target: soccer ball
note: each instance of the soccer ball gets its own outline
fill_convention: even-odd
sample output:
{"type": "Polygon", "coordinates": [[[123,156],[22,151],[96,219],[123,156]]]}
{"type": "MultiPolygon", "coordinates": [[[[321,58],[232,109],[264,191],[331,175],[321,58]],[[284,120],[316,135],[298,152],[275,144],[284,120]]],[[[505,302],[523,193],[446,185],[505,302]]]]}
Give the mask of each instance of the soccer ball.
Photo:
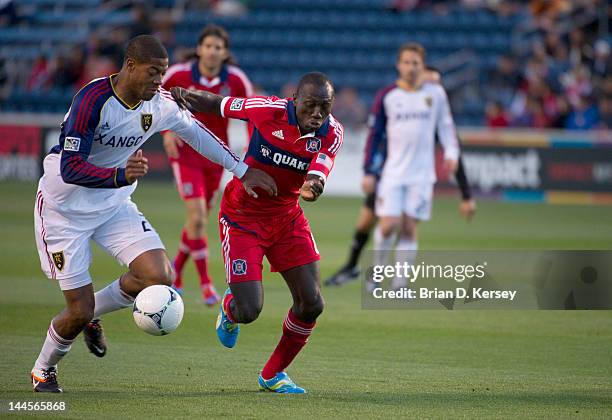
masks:
{"type": "Polygon", "coordinates": [[[175,330],[180,324],[184,313],[184,305],[181,297],[173,288],[163,285],[154,285],[146,288],[139,293],[136,298],[133,305],[133,315],[136,325],[142,330],[152,335],[160,336],[168,334],[175,330]]]}

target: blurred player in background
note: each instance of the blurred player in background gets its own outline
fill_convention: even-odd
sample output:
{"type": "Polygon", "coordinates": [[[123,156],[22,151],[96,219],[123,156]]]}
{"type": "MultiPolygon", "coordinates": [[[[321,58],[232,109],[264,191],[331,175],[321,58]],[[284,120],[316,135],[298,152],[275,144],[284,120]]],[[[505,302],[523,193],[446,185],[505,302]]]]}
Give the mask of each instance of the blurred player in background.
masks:
{"type": "MultiPolygon", "coordinates": [[[[181,233],[181,237],[177,254],[173,262],[176,275],[173,287],[181,293],[183,285],[182,274],[184,266],[190,255],[193,259],[198,273],[204,304],[211,306],[219,302],[220,298],[215,290],[208,272],[208,255],[206,229],[208,212],[212,206],[223,174],[223,167],[210,161],[187,145],[173,132],[168,131],[163,134],[164,146],[170,161],[180,196],[184,200],[187,214],[186,221],[181,233]]],[[[229,36],[223,28],[212,24],[205,27],[198,39],[196,60],[170,66],[161,86],[166,90],[176,86],[188,89],[202,90],[225,96],[248,97],[253,95],[251,83],[243,71],[234,65],[229,48],[229,36]]],[[[228,144],[228,120],[217,115],[197,113],[194,116],[219,138],[228,144]]]]}
{"type": "MultiPolygon", "coordinates": [[[[378,221],[375,211],[376,193],[376,188],[371,192],[367,192],[366,196],[360,211],[350,247],[348,260],[337,272],[325,281],[325,285],[340,285],[358,278],[360,273],[358,264],[361,253],[369,238],[370,233],[378,221]]],[[[476,203],[472,196],[471,190],[466,176],[462,159],[460,154],[455,175],[461,194],[461,201],[459,205],[459,214],[470,222],[476,211],[476,203]]],[[[386,151],[381,143],[381,150],[377,150],[375,156],[369,160],[371,166],[364,171],[376,175],[378,180],[386,151]]],[[[422,75],[422,83],[441,83],[441,73],[433,67],[427,67],[422,75]]],[[[377,107],[381,104],[375,103],[372,112],[372,123],[376,117],[377,107]]],[[[375,129],[374,125],[371,129],[375,129]]]]}
{"type": "Polygon", "coordinates": [[[223,194],[220,213],[220,231],[228,288],[224,295],[217,323],[217,333],[222,345],[231,348],[236,345],[240,323],[249,323],[257,319],[263,306],[262,262],[265,255],[273,270],[281,273],[292,294],[293,304],[284,321],[282,338],[258,377],[260,389],[280,393],[304,393],[304,389],[296,385],[284,372],[306,343],[324,306],[320,290],[319,263],[320,256],[307,220],[299,203],[299,197],[307,201],[315,201],[321,194],[343,140],[343,127],[330,113],[334,98],[334,90],[331,82],[324,74],[315,72],[303,75],[292,98],[262,97],[245,98],[227,97],[175,88],[171,91],[179,103],[187,103],[196,110],[249,121],[255,126],[244,161],[270,174],[278,184],[278,196],[253,200],[242,192],[236,179],[229,183],[223,194]]]}
{"type": "MultiPolygon", "coordinates": [[[[434,138],[436,133],[443,149],[445,173],[455,173],[458,165],[459,147],[454,124],[445,90],[439,83],[424,83],[423,76],[425,69],[425,49],[418,44],[410,43],[399,48],[396,66],[399,76],[397,82],[378,93],[374,106],[374,119],[367,145],[364,165],[365,173],[362,183],[363,190],[367,193],[377,192],[375,208],[379,221],[375,234],[374,248],[375,252],[374,265],[383,265],[388,263],[390,251],[402,252],[407,263],[413,263],[418,249],[417,234],[418,222],[430,219],[434,184],[436,180],[435,167],[435,143],[434,138]],[[385,150],[380,177],[377,183],[377,169],[373,161],[379,154],[379,150],[385,150]]],[[[405,278],[393,278],[391,288],[399,288],[405,285],[405,278]]]]}
{"type": "Polygon", "coordinates": [[[79,333],[83,330],[87,347],[96,356],[103,357],[108,349],[99,319],[101,315],[131,306],[136,295],[144,288],[156,284],[171,285],[173,278],[173,270],[159,236],[130,198],[138,182],[148,172],[148,162],[139,149],[153,134],[162,130],[173,130],[196,150],[234,173],[242,182],[247,194],[256,195],[251,187],[262,187],[271,194],[276,194],[276,187],[271,177],[260,170],[250,168],[188,112],[180,110],[168,91],[160,89],[163,76],[168,66],[168,55],[163,45],[154,36],[142,35],[128,41],[122,69],[118,74],[93,80],[76,94],[62,124],[59,142],[44,159],[44,173],[39,182],[34,216],[37,247],[42,269],[49,278],[57,281],[65,297],[66,307],[51,322],[41,351],[31,372],[32,385],[35,392],[63,392],[57,381],[57,364],[68,351],[79,333]],[[90,240],[94,241],[122,264],[129,266],[129,271],[95,294],[89,270],[91,258],[90,240]]]}

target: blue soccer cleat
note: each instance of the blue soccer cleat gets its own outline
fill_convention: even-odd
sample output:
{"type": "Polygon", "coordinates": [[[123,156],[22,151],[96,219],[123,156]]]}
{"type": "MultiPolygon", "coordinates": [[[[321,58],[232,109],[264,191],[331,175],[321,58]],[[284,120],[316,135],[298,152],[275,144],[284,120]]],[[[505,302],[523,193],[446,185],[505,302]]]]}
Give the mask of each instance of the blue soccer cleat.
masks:
{"type": "Polygon", "coordinates": [[[230,321],[225,312],[223,305],[223,301],[225,300],[225,296],[232,292],[229,287],[225,292],[222,301],[221,299],[220,311],[218,317],[217,316],[216,329],[217,335],[222,345],[228,348],[233,348],[236,344],[240,327],[237,323],[234,323],[230,321]]]}
{"type": "Polygon", "coordinates": [[[272,378],[266,381],[260,374],[258,379],[260,391],[266,391],[278,393],[295,394],[299,394],[306,393],[306,390],[296,385],[289,377],[285,372],[279,372],[272,378]]]}

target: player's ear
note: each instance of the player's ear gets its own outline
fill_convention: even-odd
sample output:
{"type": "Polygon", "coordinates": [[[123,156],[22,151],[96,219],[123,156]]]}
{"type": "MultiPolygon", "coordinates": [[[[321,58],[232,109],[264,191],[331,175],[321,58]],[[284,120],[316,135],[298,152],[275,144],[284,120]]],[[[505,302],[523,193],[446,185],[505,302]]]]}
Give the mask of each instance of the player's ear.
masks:
{"type": "Polygon", "coordinates": [[[133,72],[135,68],[136,64],[134,59],[130,57],[126,57],[124,65],[125,65],[129,72],[133,72]]]}

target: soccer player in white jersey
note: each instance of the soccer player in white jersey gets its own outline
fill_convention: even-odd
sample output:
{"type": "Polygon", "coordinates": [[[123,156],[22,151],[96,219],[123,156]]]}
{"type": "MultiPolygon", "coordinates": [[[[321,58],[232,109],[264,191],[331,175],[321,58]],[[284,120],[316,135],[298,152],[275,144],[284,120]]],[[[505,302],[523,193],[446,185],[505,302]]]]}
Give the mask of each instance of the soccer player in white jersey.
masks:
{"type": "MultiPolygon", "coordinates": [[[[373,160],[380,150],[386,150],[381,176],[377,189],[376,214],[379,218],[379,224],[375,232],[374,248],[376,252],[375,265],[385,264],[395,244],[395,251],[404,251],[409,264],[413,262],[418,248],[417,235],[418,222],[430,219],[435,173],[434,144],[436,131],[444,152],[444,169],[450,173],[456,172],[459,153],[458,140],[446,93],[440,84],[423,83],[425,51],[419,44],[409,43],[399,49],[396,66],[400,78],[394,84],[380,91],[376,99],[371,131],[368,140],[364,165],[365,171],[362,186],[366,193],[372,193],[376,187],[376,174],[368,170],[373,167],[373,160]]],[[[405,286],[405,279],[392,279],[392,288],[405,286]]]]}
{"type": "Polygon", "coordinates": [[[276,195],[276,185],[270,176],[245,164],[187,111],[180,110],[169,93],[160,88],[163,76],[168,66],[168,55],[163,45],[153,36],[141,35],[129,41],[121,71],[117,74],[92,81],[76,94],[62,125],[59,142],[44,159],[44,173],[39,182],[35,211],[36,242],[43,272],[51,279],[57,280],[66,300],[66,308],[51,321],[42,349],[31,373],[34,392],[63,392],[57,381],[57,364],[68,351],[78,334],[83,330],[87,347],[99,358],[106,354],[106,342],[99,320],[100,315],[131,306],[135,296],[144,288],[156,284],[171,285],[174,277],[172,267],[159,236],[130,198],[138,180],[148,172],[147,160],[138,148],[157,131],[172,130],[198,152],[232,172],[239,178],[248,194],[257,197],[254,188],[259,187],[271,195],[276,195]],[[130,270],[106,287],[94,294],[89,268],[91,257],[90,238],[130,270]]]}

